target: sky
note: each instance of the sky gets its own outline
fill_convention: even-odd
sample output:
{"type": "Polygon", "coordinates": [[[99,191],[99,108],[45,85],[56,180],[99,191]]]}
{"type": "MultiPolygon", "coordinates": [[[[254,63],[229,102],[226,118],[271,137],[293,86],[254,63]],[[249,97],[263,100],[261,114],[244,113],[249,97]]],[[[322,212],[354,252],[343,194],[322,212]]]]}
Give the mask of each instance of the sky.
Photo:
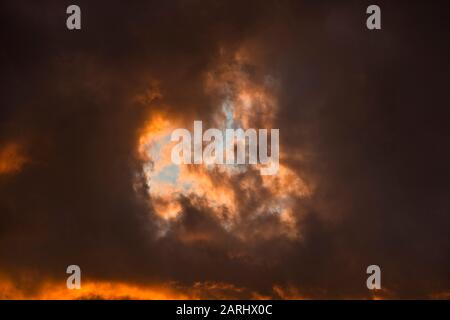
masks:
{"type": "Polygon", "coordinates": [[[8,1],[0,3],[0,299],[375,299],[450,298],[450,210],[449,85],[448,1],[376,1],[381,8],[382,30],[369,31],[366,27],[368,1],[133,1],[76,1],[82,12],[82,30],[71,31],[66,28],[66,9],[72,1],[8,1]],[[178,127],[192,130],[194,120],[202,120],[204,128],[280,129],[280,168],[276,175],[261,175],[258,165],[177,165],[171,162],[171,132],[178,127]],[[77,264],[82,271],[81,290],[66,289],[66,267],[77,264]],[[367,266],[380,265],[382,290],[367,290],[367,266]]]}

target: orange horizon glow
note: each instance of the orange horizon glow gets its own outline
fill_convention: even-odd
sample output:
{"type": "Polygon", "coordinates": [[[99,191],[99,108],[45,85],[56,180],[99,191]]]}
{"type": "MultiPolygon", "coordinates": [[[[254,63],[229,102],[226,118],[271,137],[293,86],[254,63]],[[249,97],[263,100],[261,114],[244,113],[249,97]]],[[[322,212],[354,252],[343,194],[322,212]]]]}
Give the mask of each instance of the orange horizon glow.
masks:
{"type": "MultiPolygon", "coordinates": [[[[52,280],[43,283],[36,289],[22,289],[11,281],[4,278],[0,283],[0,300],[206,300],[210,299],[219,300],[231,300],[235,299],[264,300],[272,299],[293,300],[308,300],[314,298],[302,293],[299,288],[291,285],[285,286],[274,284],[270,294],[264,294],[231,284],[218,282],[197,282],[189,286],[183,286],[174,282],[170,282],[146,285],[119,281],[89,280],[83,282],[80,289],[67,289],[65,282],[52,280]]],[[[380,289],[368,296],[348,296],[343,299],[380,300],[392,298],[392,291],[385,289],[380,289]]],[[[433,299],[446,299],[450,296],[450,292],[442,292],[429,295],[433,299]]],[[[326,297],[318,297],[322,299],[326,297]]]]}
{"type": "Polygon", "coordinates": [[[299,294],[298,290],[292,287],[286,288],[276,285],[273,288],[273,295],[266,295],[250,291],[244,288],[238,287],[231,284],[216,282],[198,282],[188,287],[182,286],[173,282],[145,285],[128,283],[119,281],[100,281],[96,280],[83,282],[80,289],[67,289],[65,282],[48,281],[40,285],[39,288],[32,290],[21,289],[19,286],[8,280],[4,280],[0,282],[0,300],[116,300],[185,300],[218,299],[225,300],[242,298],[246,299],[259,300],[272,299],[275,297],[283,299],[305,299],[305,297],[299,294]]]}

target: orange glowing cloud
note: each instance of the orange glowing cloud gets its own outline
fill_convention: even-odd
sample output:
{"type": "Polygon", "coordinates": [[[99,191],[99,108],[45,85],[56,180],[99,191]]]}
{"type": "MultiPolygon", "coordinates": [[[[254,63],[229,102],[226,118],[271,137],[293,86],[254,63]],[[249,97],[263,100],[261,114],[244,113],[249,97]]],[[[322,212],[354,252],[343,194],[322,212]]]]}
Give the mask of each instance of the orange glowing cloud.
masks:
{"type": "MultiPolygon", "coordinates": [[[[178,128],[191,128],[193,119],[177,116],[163,111],[170,108],[161,105],[153,109],[148,120],[139,132],[137,152],[142,162],[142,170],[149,192],[149,203],[155,213],[162,221],[161,225],[166,228],[184,211],[180,200],[187,197],[192,205],[200,209],[204,209],[215,217],[227,231],[244,241],[248,238],[268,238],[282,236],[293,239],[300,238],[297,221],[301,213],[297,212],[295,207],[296,199],[310,196],[311,191],[298,173],[281,163],[279,173],[273,176],[261,176],[258,170],[258,164],[254,169],[249,165],[182,165],[174,164],[171,159],[171,151],[176,142],[171,142],[171,132],[178,128]],[[240,226],[244,217],[256,218],[270,215],[278,220],[278,227],[274,227],[269,230],[253,230],[252,235],[240,226]],[[244,206],[253,201],[254,196],[259,198],[258,203],[253,204],[250,213],[244,206]],[[261,193],[267,196],[260,197],[261,193]]],[[[227,128],[240,127],[245,129],[261,127],[267,129],[275,127],[275,117],[278,111],[277,90],[277,81],[268,74],[259,79],[255,79],[246,72],[244,66],[252,61],[249,51],[241,49],[233,56],[222,55],[212,69],[205,74],[204,90],[207,95],[221,97],[216,105],[212,106],[206,120],[210,126],[223,131],[227,128]]],[[[165,99],[157,88],[151,87],[146,94],[140,96],[141,103],[153,103],[157,98],[159,103],[165,99]]],[[[210,241],[211,234],[190,234],[180,237],[187,242],[198,241],[210,241]]],[[[281,161],[286,156],[281,148],[281,161]]]]}
{"type": "Polygon", "coordinates": [[[17,143],[9,143],[4,146],[0,148],[0,174],[13,174],[19,172],[23,166],[28,160],[23,153],[23,149],[21,145],[17,143]]]}

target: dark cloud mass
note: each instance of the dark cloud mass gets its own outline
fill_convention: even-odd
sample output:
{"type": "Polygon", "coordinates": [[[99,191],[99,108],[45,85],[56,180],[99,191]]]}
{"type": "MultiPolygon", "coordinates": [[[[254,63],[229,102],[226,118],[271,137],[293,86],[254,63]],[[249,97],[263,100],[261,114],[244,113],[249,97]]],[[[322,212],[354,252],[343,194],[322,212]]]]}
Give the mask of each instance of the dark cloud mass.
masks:
{"type": "Polygon", "coordinates": [[[449,85],[448,3],[444,1],[382,1],[382,31],[368,31],[365,26],[367,1],[133,1],[79,1],[82,12],[82,30],[73,32],[65,28],[67,1],[3,1],[0,5],[0,282],[7,281],[24,294],[36,293],[47,281],[65,282],[67,265],[78,264],[87,280],[149,285],[173,282],[179,288],[190,288],[209,298],[218,287],[236,297],[315,298],[370,298],[374,295],[366,289],[366,266],[373,264],[381,265],[383,290],[379,295],[386,298],[428,298],[450,294],[450,212],[449,85]],[[286,177],[268,186],[255,169],[226,177],[219,170],[208,173],[208,193],[189,193],[175,199],[181,213],[173,219],[162,219],[157,213],[159,206],[169,204],[151,195],[152,186],[142,169],[144,160],[138,151],[142,131],[158,113],[189,126],[194,118],[212,122],[224,95],[237,99],[243,87],[262,99],[249,123],[260,127],[267,123],[280,130],[281,165],[289,172],[286,177]],[[273,200],[287,204],[289,214],[285,221],[269,213],[273,200]],[[236,196],[225,206],[213,207],[214,194],[223,202],[230,192],[236,196]]]}

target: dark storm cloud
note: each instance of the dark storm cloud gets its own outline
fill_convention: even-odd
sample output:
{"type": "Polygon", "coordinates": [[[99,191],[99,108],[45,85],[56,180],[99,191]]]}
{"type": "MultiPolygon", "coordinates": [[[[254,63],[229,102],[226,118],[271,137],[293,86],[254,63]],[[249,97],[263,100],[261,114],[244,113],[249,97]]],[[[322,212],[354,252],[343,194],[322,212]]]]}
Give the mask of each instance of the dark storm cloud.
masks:
{"type": "MultiPolygon", "coordinates": [[[[369,32],[365,27],[365,2],[329,3],[257,1],[237,2],[175,1],[159,2],[81,1],[83,29],[77,33],[65,30],[65,9],[70,2],[7,1],[1,4],[1,76],[0,145],[13,141],[23,145],[29,162],[15,175],[0,175],[0,271],[21,283],[24,274],[34,276],[31,284],[47,277],[63,279],[67,264],[78,264],[89,278],[138,282],[178,281],[186,286],[198,281],[225,282],[270,295],[274,284],[298,287],[305,297],[370,297],[365,286],[365,268],[372,263],[382,266],[382,283],[394,297],[421,297],[450,290],[449,223],[449,131],[445,122],[448,112],[448,56],[446,3],[382,2],[383,31],[369,32]],[[152,79],[157,81],[170,114],[208,117],[214,98],[205,94],[203,86],[204,76],[215,64],[221,47],[235,49],[248,40],[256,43],[258,64],[280,81],[277,127],[281,130],[281,147],[287,152],[286,164],[316,189],[310,198],[300,199],[295,206],[301,241],[283,238],[244,242],[227,232],[206,206],[194,206],[191,199],[183,199],[183,215],[162,238],[156,239],[157,228],[145,188],[134,189],[141,165],[136,157],[137,131],[155,107],[138,104],[133,97],[146,92],[152,79]],[[209,241],[185,241],[200,234],[209,241]],[[298,154],[304,155],[301,161],[294,156],[298,154]]],[[[244,219],[240,232],[246,233],[277,227],[268,215],[256,220],[244,219]]],[[[239,204],[249,211],[267,195],[257,194],[239,204]]],[[[255,81],[261,81],[257,70],[250,70],[255,81]]]]}

